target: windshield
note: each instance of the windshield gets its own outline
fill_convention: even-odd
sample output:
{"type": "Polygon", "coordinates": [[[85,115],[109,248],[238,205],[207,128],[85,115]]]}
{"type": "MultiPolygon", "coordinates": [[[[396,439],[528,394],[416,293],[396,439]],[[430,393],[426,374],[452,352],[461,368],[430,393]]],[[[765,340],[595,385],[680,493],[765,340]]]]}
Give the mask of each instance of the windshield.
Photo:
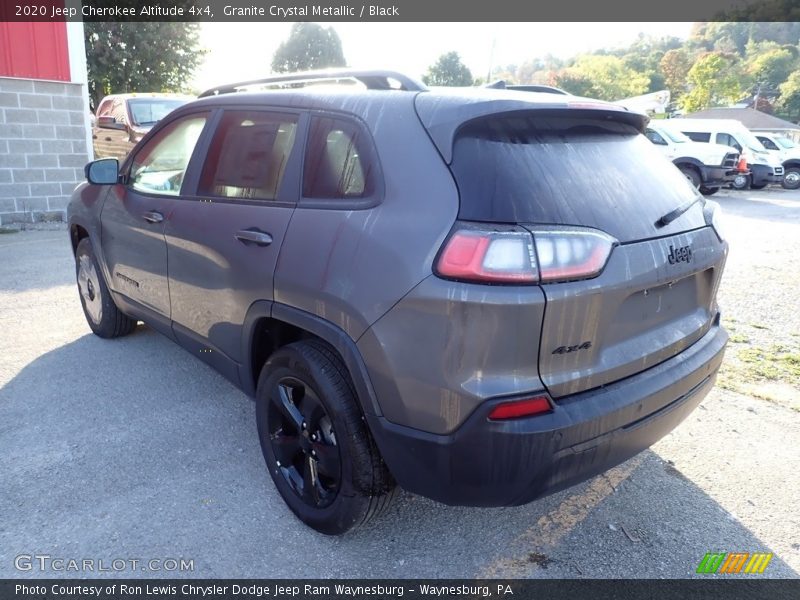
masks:
{"type": "Polygon", "coordinates": [[[687,136],[681,132],[677,131],[671,131],[666,128],[658,128],[657,130],[664,135],[666,135],[669,139],[675,143],[682,143],[691,142],[692,140],[687,136]]]}
{"type": "Polygon", "coordinates": [[[132,120],[134,125],[149,126],[153,125],[172,111],[186,103],[188,100],[177,99],[173,99],[151,98],[153,99],[142,99],[130,100],[129,104],[132,120]]]}
{"type": "Polygon", "coordinates": [[[776,137],[775,139],[779,145],[786,149],[791,149],[796,147],[796,145],[793,141],[788,138],[782,137],[776,137]]]}

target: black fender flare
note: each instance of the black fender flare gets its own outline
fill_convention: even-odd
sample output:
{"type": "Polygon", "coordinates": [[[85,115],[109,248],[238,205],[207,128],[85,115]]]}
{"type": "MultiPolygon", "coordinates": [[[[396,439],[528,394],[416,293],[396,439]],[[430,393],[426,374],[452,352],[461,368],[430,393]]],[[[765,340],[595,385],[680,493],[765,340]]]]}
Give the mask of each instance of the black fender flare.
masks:
{"type": "Polygon", "coordinates": [[[242,341],[242,361],[240,365],[240,379],[243,391],[252,397],[255,397],[255,387],[251,382],[255,381],[257,374],[253,373],[252,360],[252,346],[258,320],[266,317],[289,324],[310,333],[326,342],[335,349],[343,360],[355,387],[357,397],[365,416],[383,416],[364,361],[355,343],[344,330],[314,314],[283,304],[265,300],[253,302],[248,310],[244,322],[242,341]]]}

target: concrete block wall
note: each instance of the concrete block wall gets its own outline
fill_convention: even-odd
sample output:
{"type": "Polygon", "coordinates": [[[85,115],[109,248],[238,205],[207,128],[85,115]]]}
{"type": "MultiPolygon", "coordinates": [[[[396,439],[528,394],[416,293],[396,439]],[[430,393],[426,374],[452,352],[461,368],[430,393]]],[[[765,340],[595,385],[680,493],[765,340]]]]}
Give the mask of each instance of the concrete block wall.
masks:
{"type": "Polygon", "coordinates": [[[70,195],[77,184],[84,179],[83,168],[90,159],[90,150],[87,146],[86,121],[88,110],[84,100],[82,85],[77,83],[46,81],[0,77],[0,224],[12,222],[33,222],[46,218],[62,218],[70,195]]]}

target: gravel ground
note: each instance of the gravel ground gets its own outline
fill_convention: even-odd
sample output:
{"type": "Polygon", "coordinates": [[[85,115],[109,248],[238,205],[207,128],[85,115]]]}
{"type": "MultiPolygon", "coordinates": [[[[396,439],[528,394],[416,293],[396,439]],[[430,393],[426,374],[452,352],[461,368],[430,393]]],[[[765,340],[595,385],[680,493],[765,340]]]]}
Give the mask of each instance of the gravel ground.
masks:
{"type": "Polygon", "coordinates": [[[125,570],[124,576],[263,577],[690,577],[706,551],[774,551],[766,576],[796,578],[800,571],[799,520],[796,508],[799,482],[800,415],[792,403],[799,390],[788,366],[774,357],[792,354],[798,331],[797,264],[800,227],[800,192],[718,193],[727,215],[732,251],[720,295],[726,322],[742,340],[730,344],[723,388],[717,387],[685,423],[648,451],[591,481],[523,507],[500,509],[451,508],[405,493],[382,519],[359,532],[339,538],[322,537],[299,524],[285,508],[264,469],[256,437],[252,402],[194,357],[144,326],[127,338],[108,342],[91,335],[80,311],[67,237],[63,231],[28,231],[0,236],[0,464],[0,577],[90,576],[94,573],[15,570],[14,559],[21,554],[41,553],[64,558],[191,559],[195,570],[181,573],[125,570]],[[747,362],[738,353],[761,348],[770,360],[747,362]],[[755,373],[761,362],[779,365],[755,373]]]}

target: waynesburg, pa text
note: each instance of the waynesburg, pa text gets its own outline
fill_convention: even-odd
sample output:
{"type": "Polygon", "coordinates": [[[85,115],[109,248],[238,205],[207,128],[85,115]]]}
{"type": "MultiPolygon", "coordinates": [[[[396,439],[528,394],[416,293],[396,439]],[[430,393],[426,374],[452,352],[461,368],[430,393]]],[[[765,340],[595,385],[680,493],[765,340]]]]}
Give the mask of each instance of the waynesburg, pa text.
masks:
{"type": "Polygon", "coordinates": [[[33,585],[20,583],[15,585],[15,596],[71,596],[88,597],[129,596],[133,597],[150,596],[190,597],[196,600],[208,597],[230,596],[255,597],[273,597],[277,598],[318,596],[327,597],[332,595],[359,597],[368,596],[400,598],[406,594],[437,597],[452,596],[478,597],[485,598],[495,596],[513,596],[512,587],[506,584],[484,585],[462,584],[458,585],[424,584],[413,585],[353,584],[314,585],[305,583],[301,585],[215,584],[204,585],[195,583],[176,584],[112,584],[104,585],[70,584],[33,585]]]}

